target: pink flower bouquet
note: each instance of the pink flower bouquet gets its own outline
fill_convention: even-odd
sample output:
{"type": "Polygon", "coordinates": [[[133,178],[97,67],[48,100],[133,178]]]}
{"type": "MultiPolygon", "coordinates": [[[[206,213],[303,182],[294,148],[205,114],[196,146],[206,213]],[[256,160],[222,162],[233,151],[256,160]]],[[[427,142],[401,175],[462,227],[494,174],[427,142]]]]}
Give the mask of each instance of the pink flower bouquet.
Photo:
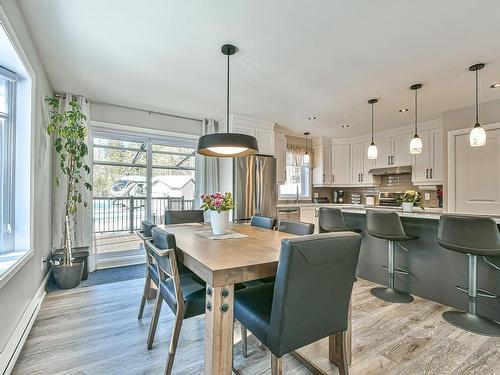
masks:
{"type": "Polygon", "coordinates": [[[219,213],[222,211],[229,211],[235,207],[235,203],[231,193],[226,191],[224,194],[218,192],[214,194],[205,194],[201,195],[202,203],[201,208],[205,211],[216,211],[219,213]]]}

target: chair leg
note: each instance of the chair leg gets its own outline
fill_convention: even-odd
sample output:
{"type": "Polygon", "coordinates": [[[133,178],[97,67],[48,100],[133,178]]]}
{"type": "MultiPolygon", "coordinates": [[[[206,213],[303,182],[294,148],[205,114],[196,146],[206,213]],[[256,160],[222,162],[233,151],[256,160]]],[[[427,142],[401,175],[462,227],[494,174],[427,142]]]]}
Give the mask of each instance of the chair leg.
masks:
{"type": "Polygon", "coordinates": [[[161,293],[158,291],[155,301],[155,304],[153,314],[150,325],[149,334],[148,332],[147,346],[148,350],[152,349],[156,330],[160,314],[163,301],[162,298],[161,293]]]}
{"type": "Polygon", "coordinates": [[[279,358],[275,356],[271,352],[271,375],[282,375],[282,359],[281,357],[279,358]]]}
{"type": "Polygon", "coordinates": [[[248,358],[248,346],[247,329],[241,324],[240,323],[241,331],[241,336],[242,350],[242,354],[244,358],[248,358]]]}
{"type": "Polygon", "coordinates": [[[180,335],[182,325],[184,318],[184,311],[178,311],[176,315],[172,336],[169,348],[165,370],[165,375],[170,375],[172,371],[176,351],[180,335]]]}
{"type": "Polygon", "coordinates": [[[330,347],[329,357],[330,361],[334,363],[337,367],[339,371],[339,375],[348,375],[349,371],[348,372],[347,349],[347,336],[346,331],[340,331],[329,337],[330,343],[329,347],[330,347]]]}
{"type": "Polygon", "coordinates": [[[150,284],[151,280],[151,278],[148,270],[145,280],[145,282],[143,294],[141,300],[140,307],[138,315],[138,319],[142,319],[145,305],[149,291],[150,284]]]}

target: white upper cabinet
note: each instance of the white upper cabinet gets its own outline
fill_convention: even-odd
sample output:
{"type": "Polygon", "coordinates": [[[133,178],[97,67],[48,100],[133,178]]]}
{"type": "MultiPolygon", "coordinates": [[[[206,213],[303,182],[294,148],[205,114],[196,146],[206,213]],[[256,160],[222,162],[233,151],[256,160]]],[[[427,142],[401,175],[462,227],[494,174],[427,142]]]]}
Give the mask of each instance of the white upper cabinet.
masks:
{"type": "Polygon", "coordinates": [[[270,122],[247,118],[233,115],[231,118],[231,126],[232,132],[254,136],[257,140],[260,155],[275,155],[274,127],[274,123],[270,122]]]}
{"type": "Polygon", "coordinates": [[[286,139],[285,134],[280,132],[276,132],[274,138],[275,145],[274,149],[276,161],[276,183],[281,184],[285,183],[286,179],[286,139]]]}
{"type": "Polygon", "coordinates": [[[351,174],[351,178],[350,183],[356,185],[371,185],[380,184],[380,177],[370,175],[368,171],[376,166],[375,160],[368,159],[367,155],[367,151],[370,143],[358,143],[350,145],[351,174]]]}
{"type": "Polygon", "coordinates": [[[351,177],[350,160],[350,145],[333,145],[332,150],[332,184],[335,186],[344,186],[350,184],[351,177]]]}
{"type": "Polygon", "coordinates": [[[411,139],[411,135],[408,133],[404,133],[406,134],[378,139],[375,143],[378,149],[377,167],[407,166],[412,165],[412,158],[409,150],[409,146],[411,139]]]}
{"type": "Polygon", "coordinates": [[[432,185],[441,184],[443,181],[443,166],[444,162],[443,155],[443,131],[440,127],[439,129],[427,129],[419,132],[419,135],[422,141],[422,154],[413,155],[412,182],[419,185],[432,185]]]}
{"type": "Polygon", "coordinates": [[[313,173],[313,186],[331,186],[333,178],[332,173],[332,148],[330,139],[324,138],[320,138],[313,141],[314,158],[313,173]]]}
{"type": "Polygon", "coordinates": [[[377,167],[387,167],[391,165],[392,147],[392,141],[391,137],[387,137],[380,139],[375,139],[375,143],[377,147],[378,152],[378,156],[376,160],[377,167]]]}

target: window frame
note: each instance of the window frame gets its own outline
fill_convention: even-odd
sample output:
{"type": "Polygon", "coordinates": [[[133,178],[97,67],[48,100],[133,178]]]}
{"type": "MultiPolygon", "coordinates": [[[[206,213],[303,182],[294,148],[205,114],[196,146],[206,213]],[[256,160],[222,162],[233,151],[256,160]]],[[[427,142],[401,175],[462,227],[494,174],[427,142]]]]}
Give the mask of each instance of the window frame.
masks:
{"type": "MultiPolygon", "coordinates": [[[[301,191],[304,191],[304,188],[307,187],[307,194],[299,194],[299,200],[307,200],[311,199],[312,195],[312,170],[311,165],[304,165],[300,167],[301,169],[301,184],[302,188],[301,191]],[[307,181],[304,181],[304,176],[307,175],[307,181]],[[307,173],[304,172],[307,170],[307,173]]],[[[286,185],[286,181],[284,184],[279,185],[278,190],[278,200],[295,200],[298,196],[295,194],[281,194],[281,186],[286,185]]],[[[287,164],[286,163],[285,168],[291,165],[287,164]]],[[[285,172],[287,176],[288,178],[288,172],[285,172]]],[[[287,155],[290,151],[286,151],[287,155]]],[[[286,157],[286,161],[290,158],[286,157]]]]}

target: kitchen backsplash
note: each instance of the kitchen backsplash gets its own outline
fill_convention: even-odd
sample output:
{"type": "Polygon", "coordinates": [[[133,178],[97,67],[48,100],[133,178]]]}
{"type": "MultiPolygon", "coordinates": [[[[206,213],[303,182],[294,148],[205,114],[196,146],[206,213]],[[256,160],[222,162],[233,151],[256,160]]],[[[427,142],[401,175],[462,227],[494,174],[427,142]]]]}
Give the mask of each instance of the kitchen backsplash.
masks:
{"type": "MultiPolygon", "coordinates": [[[[404,174],[400,175],[391,175],[381,176],[381,182],[380,186],[374,187],[357,187],[335,188],[313,188],[313,194],[318,193],[320,197],[328,197],[332,202],[333,196],[333,190],[344,190],[344,203],[352,203],[350,194],[357,193],[361,195],[361,203],[364,204],[367,195],[372,195],[378,198],[378,192],[402,192],[410,190],[420,191],[424,197],[427,192],[430,196],[430,200],[424,200],[424,206],[429,208],[434,207],[439,207],[439,203],[436,192],[435,190],[422,190],[411,183],[411,174],[404,174]]],[[[437,187],[442,189],[442,185],[437,187]]],[[[375,204],[378,204],[377,199],[375,204]]]]}

